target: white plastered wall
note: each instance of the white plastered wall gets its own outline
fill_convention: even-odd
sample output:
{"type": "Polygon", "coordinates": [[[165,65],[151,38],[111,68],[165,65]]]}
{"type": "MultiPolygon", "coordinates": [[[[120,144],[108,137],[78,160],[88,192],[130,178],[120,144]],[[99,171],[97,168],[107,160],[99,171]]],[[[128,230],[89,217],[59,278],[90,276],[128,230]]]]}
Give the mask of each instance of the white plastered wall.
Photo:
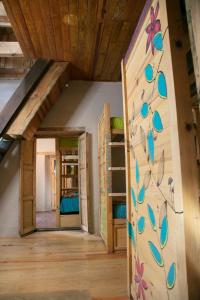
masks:
{"type": "Polygon", "coordinates": [[[36,212],[39,211],[50,211],[51,209],[51,190],[50,169],[50,154],[55,155],[55,139],[37,139],[36,148],[36,154],[37,152],[36,159],[36,212]]]}

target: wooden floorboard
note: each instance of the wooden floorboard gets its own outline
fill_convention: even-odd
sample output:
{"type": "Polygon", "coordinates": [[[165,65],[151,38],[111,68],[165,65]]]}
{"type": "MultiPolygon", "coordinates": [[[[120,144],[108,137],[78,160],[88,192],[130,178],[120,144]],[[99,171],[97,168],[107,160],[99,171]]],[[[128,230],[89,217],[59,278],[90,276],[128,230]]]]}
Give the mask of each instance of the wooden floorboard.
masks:
{"type": "Polygon", "coordinates": [[[126,253],[121,253],[108,255],[105,250],[105,246],[100,238],[93,235],[89,235],[78,231],[64,231],[59,232],[37,232],[29,236],[22,238],[0,238],[0,295],[11,295],[15,295],[32,293],[57,292],[87,291],[91,297],[91,300],[127,300],[126,293],[126,253]]]}

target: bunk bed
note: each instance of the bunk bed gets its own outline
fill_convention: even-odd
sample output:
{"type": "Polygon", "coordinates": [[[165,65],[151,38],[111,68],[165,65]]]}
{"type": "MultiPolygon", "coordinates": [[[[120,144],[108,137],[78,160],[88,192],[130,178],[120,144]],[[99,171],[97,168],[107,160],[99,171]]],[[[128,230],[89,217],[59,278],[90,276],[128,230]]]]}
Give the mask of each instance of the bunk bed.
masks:
{"type": "Polygon", "coordinates": [[[81,224],[80,217],[80,211],[78,179],[78,167],[79,163],[78,150],[78,138],[59,138],[59,146],[60,168],[60,226],[68,228],[80,228],[81,224]]]}
{"type": "Polygon", "coordinates": [[[108,253],[115,251],[126,250],[126,195],[125,164],[125,149],[124,138],[123,119],[119,117],[110,118],[110,106],[106,103],[104,106],[103,112],[98,125],[98,149],[99,171],[100,202],[100,232],[106,246],[108,253]]]}

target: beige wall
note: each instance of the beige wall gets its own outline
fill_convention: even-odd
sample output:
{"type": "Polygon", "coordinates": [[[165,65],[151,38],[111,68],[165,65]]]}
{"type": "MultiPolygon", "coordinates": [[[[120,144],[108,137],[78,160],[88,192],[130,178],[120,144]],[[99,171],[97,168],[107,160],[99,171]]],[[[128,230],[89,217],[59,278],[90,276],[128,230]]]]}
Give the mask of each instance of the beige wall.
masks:
{"type": "Polygon", "coordinates": [[[18,222],[19,210],[18,206],[19,198],[19,145],[16,141],[8,153],[0,164],[0,237],[7,236],[18,236],[18,222]]]}
{"type": "Polygon", "coordinates": [[[49,153],[51,152],[55,154],[55,139],[49,138],[44,138],[42,139],[38,138],[36,142],[36,152],[39,153],[37,152],[42,153],[40,152],[45,153],[43,152],[49,153]]]}
{"type": "Polygon", "coordinates": [[[55,139],[37,139],[36,148],[37,155],[36,156],[36,211],[47,211],[51,210],[51,189],[50,170],[50,155],[45,155],[45,153],[54,153],[55,155],[55,139]]]}
{"type": "Polygon", "coordinates": [[[99,200],[98,177],[98,121],[102,113],[104,103],[109,102],[111,106],[111,116],[123,116],[122,94],[121,83],[92,82],[80,81],[72,81],[67,89],[66,87],[65,89],[58,102],[57,102],[44,121],[42,125],[44,127],[64,126],[69,127],[85,127],[87,131],[91,134],[91,158],[92,169],[91,176],[93,201],[92,206],[94,225],[94,231],[98,233],[99,227],[99,200]]]}
{"type": "MultiPolygon", "coordinates": [[[[103,106],[104,102],[110,102],[111,106],[111,112],[112,116],[122,115],[122,96],[121,83],[92,82],[80,81],[72,81],[67,89],[66,87],[59,100],[48,114],[42,125],[44,127],[58,126],[75,127],[83,126],[92,136],[92,146],[91,150],[92,158],[91,162],[92,166],[92,172],[91,176],[93,200],[93,209],[94,226],[95,232],[98,232],[99,224],[99,202],[98,179],[98,137],[97,132],[98,120],[103,110],[103,106]]],[[[11,235],[18,235],[18,210],[19,188],[19,154],[17,146],[15,156],[12,152],[8,152],[7,159],[10,164],[9,168],[5,170],[2,162],[0,165],[0,231],[0,236],[11,235]]]]}
{"type": "Polygon", "coordinates": [[[0,79],[0,112],[13,94],[19,85],[21,81],[20,79],[0,79]]]}

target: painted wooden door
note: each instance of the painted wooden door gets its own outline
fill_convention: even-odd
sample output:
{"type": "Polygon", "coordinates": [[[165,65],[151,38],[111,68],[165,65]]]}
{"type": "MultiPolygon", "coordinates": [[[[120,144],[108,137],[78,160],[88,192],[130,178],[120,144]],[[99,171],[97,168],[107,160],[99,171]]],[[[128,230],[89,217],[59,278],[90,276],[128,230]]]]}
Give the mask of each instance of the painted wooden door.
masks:
{"type": "Polygon", "coordinates": [[[21,140],[20,174],[20,234],[22,235],[33,232],[35,228],[36,222],[35,208],[36,204],[36,189],[35,185],[36,177],[36,145],[35,140],[26,141],[28,140],[21,140]]]}
{"type": "Polygon", "coordinates": [[[195,267],[195,260],[197,261],[200,237],[199,229],[198,177],[198,171],[195,156],[194,134],[193,130],[187,130],[186,124],[192,124],[192,114],[186,58],[187,51],[185,47],[187,38],[185,32],[182,28],[182,12],[179,0],[148,0],[145,7],[125,58],[122,63],[123,90],[126,145],[127,195],[128,260],[128,275],[129,293],[135,299],[167,300],[172,299],[200,299],[198,282],[200,277],[200,267],[195,267]]]}
{"type": "Polygon", "coordinates": [[[90,183],[89,172],[89,137],[88,133],[83,133],[79,138],[78,148],[79,154],[79,196],[80,202],[81,222],[81,226],[84,231],[90,232],[91,230],[91,226],[90,205],[90,186],[89,181],[90,183]]]}

